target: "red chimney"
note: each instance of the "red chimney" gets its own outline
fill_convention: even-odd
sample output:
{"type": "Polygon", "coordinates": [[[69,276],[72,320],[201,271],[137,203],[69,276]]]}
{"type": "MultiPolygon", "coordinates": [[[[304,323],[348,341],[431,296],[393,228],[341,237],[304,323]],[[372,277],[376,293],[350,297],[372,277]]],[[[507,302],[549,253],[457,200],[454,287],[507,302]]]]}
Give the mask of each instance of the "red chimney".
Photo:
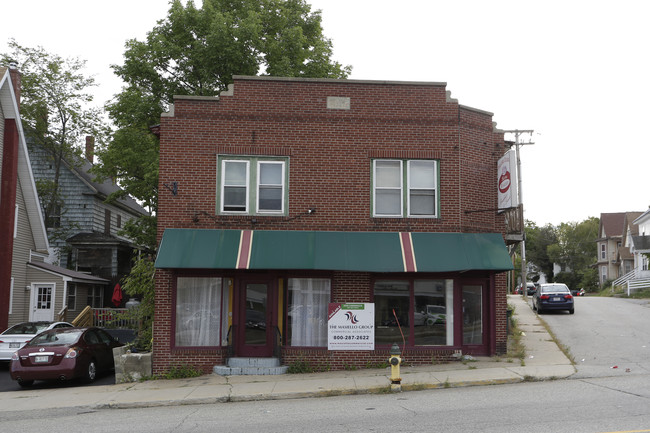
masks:
{"type": "Polygon", "coordinates": [[[12,83],[18,107],[20,110],[21,81],[21,75],[17,68],[17,64],[14,62],[9,63],[9,70],[12,83]]]}
{"type": "Polygon", "coordinates": [[[94,162],[94,137],[92,136],[86,136],[86,158],[92,165],[94,162]]]}

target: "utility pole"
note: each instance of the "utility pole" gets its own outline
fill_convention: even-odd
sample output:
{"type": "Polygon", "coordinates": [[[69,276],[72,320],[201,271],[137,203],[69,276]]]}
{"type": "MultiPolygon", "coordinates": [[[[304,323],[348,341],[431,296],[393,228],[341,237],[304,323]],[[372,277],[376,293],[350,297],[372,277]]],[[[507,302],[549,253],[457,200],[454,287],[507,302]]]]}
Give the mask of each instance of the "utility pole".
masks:
{"type": "Polygon", "coordinates": [[[529,134],[532,138],[533,130],[508,130],[503,133],[510,134],[514,134],[515,138],[515,146],[517,166],[518,198],[521,215],[522,231],[523,229],[521,245],[521,279],[522,295],[525,299],[527,295],[526,270],[525,239],[525,226],[522,187],[522,178],[520,154],[520,146],[525,145],[531,145],[535,143],[530,140],[524,143],[520,142],[520,136],[523,134],[529,134]]]}

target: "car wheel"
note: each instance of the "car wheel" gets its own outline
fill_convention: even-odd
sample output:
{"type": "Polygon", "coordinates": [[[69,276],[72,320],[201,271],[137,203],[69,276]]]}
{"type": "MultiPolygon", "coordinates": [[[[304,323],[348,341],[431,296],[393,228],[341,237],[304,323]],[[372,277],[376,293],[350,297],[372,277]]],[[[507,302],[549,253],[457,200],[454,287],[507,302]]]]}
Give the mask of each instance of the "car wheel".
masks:
{"type": "Polygon", "coordinates": [[[22,380],[18,381],[19,386],[23,388],[31,387],[33,385],[34,381],[35,380],[22,380]]]}
{"type": "Polygon", "coordinates": [[[573,308],[569,310],[570,315],[571,314],[574,314],[574,309],[573,308]]]}
{"type": "Polygon", "coordinates": [[[96,364],[94,360],[91,360],[88,365],[85,374],[83,378],[84,382],[89,383],[93,382],[96,378],[97,374],[97,368],[96,364]]]}

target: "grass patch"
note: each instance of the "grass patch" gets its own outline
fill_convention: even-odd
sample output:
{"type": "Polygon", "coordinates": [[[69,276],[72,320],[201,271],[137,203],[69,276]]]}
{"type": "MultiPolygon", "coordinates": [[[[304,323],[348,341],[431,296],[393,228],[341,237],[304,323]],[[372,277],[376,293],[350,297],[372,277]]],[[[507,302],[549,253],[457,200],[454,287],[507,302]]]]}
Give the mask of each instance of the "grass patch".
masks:
{"type": "Polygon", "coordinates": [[[298,374],[311,373],[315,372],[314,367],[307,361],[303,359],[299,359],[290,363],[287,372],[290,374],[298,374]]]}
{"type": "MultiPolygon", "coordinates": [[[[519,359],[522,366],[524,366],[524,361],[526,354],[526,349],[522,341],[522,331],[519,329],[517,320],[514,314],[510,317],[510,332],[508,336],[507,350],[506,357],[508,362],[512,363],[514,359],[519,359]]],[[[515,307],[509,304],[508,308],[514,311],[515,307]]]]}
{"type": "Polygon", "coordinates": [[[159,377],[167,380],[198,377],[204,374],[199,370],[194,367],[184,364],[183,365],[173,366],[165,373],[159,377]]]}

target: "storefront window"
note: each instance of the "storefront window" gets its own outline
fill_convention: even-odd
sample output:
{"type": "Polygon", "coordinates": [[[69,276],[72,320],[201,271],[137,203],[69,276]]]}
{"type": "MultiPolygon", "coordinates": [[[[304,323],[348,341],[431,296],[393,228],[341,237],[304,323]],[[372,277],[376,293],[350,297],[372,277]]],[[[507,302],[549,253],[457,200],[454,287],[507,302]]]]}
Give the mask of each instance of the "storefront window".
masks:
{"type": "Polygon", "coordinates": [[[176,323],[175,342],[176,346],[218,346],[221,315],[222,280],[218,278],[186,277],[178,277],[177,282],[176,305],[176,323]]]}
{"type": "Polygon", "coordinates": [[[402,332],[408,344],[410,336],[409,332],[410,300],[410,285],[408,281],[384,281],[375,282],[374,292],[375,314],[375,342],[377,345],[398,343],[401,344],[402,340],[402,332]]]}
{"type": "Polygon", "coordinates": [[[414,345],[453,345],[453,338],[451,322],[453,318],[453,280],[416,280],[414,283],[414,340],[414,345]]]}
{"type": "Polygon", "coordinates": [[[421,280],[399,281],[380,280],[375,282],[374,291],[375,315],[375,341],[377,345],[390,345],[394,343],[402,344],[402,334],[407,345],[453,345],[453,280],[421,280]]]}
{"type": "Polygon", "coordinates": [[[331,284],[329,279],[295,278],[290,278],[288,282],[288,325],[287,334],[289,346],[322,347],[327,347],[327,315],[328,307],[331,297],[331,284]]]}

